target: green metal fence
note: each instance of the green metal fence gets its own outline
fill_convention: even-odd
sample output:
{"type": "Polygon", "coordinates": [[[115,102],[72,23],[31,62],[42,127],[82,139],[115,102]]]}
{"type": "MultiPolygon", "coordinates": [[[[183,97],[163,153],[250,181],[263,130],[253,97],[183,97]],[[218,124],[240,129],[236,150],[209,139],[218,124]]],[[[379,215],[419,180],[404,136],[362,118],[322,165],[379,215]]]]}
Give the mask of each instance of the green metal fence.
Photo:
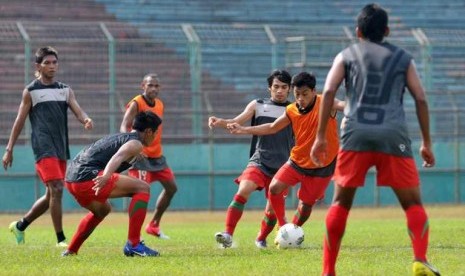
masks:
{"type": "MultiPolygon", "coordinates": [[[[268,96],[266,78],[272,69],[284,68],[293,73],[303,70],[313,71],[317,77],[317,89],[321,89],[334,56],[341,50],[355,40],[352,28],[345,26],[234,24],[138,24],[91,22],[0,22],[0,145],[6,145],[21,97],[21,91],[33,78],[33,54],[36,48],[47,45],[55,46],[59,52],[60,66],[57,79],[71,85],[81,105],[94,119],[97,127],[91,132],[83,132],[82,125],[69,115],[70,142],[78,148],[104,135],[118,131],[125,104],[140,91],[140,82],[145,73],[154,72],[160,76],[162,85],[161,97],[166,107],[164,122],[164,143],[170,147],[168,160],[178,173],[180,185],[185,187],[186,192],[195,193],[190,185],[205,189],[206,202],[192,200],[192,206],[174,203],[180,209],[196,208],[205,209],[223,208],[228,202],[219,199],[226,193],[228,198],[236,186],[228,184],[246,165],[249,137],[233,136],[222,130],[209,131],[205,123],[210,114],[226,118],[238,114],[251,99],[268,96]],[[195,152],[204,159],[198,161],[195,154],[186,162],[184,152],[195,152]],[[231,155],[221,145],[234,147],[236,151],[231,155]],[[235,152],[240,152],[243,156],[238,157],[235,152]]],[[[465,61],[464,30],[447,31],[432,29],[399,29],[393,31],[389,40],[407,49],[414,56],[421,76],[430,98],[433,138],[438,157],[438,166],[430,170],[421,170],[427,184],[424,192],[429,190],[443,195],[438,202],[464,202],[464,189],[465,93],[464,65],[465,61]],[[452,185],[442,189],[433,185],[439,175],[440,181],[446,181],[452,185]]],[[[19,168],[16,162],[11,174],[0,173],[0,192],[5,186],[18,181],[27,182],[31,189],[40,190],[40,183],[34,180],[34,168],[29,166],[19,168]]],[[[410,131],[414,143],[418,143],[420,137],[412,99],[406,95],[405,102],[410,131]]],[[[394,202],[391,198],[385,199],[375,189],[363,197],[358,204],[380,205],[394,202]]],[[[17,147],[29,148],[30,129],[26,126],[17,143],[17,147]]],[[[263,200],[255,199],[249,206],[262,207],[263,200]]],[[[32,155],[23,158],[32,164],[32,155]]],[[[432,195],[429,202],[437,202],[432,195]]]]}

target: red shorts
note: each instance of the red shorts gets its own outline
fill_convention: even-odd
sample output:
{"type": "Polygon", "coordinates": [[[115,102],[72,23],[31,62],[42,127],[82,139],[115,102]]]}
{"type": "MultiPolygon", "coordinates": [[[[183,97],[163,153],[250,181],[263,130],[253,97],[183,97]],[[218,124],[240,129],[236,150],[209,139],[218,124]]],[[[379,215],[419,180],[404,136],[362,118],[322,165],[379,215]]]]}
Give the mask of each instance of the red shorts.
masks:
{"type": "Polygon", "coordinates": [[[245,180],[253,182],[259,187],[258,190],[260,190],[264,188],[268,188],[271,182],[272,178],[261,171],[258,167],[254,166],[248,166],[242,173],[239,177],[235,179],[235,183],[239,184],[242,180],[245,180]]]}
{"type": "Polygon", "coordinates": [[[174,181],[175,177],[173,172],[168,166],[164,169],[159,171],[147,171],[143,170],[131,169],[128,171],[128,175],[132,177],[137,178],[149,184],[150,184],[156,181],[174,181]]]}
{"type": "MultiPolygon", "coordinates": [[[[268,194],[269,188],[272,178],[261,171],[258,167],[254,166],[248,166],[242,173],[239,177],[234,180],[235,184],[240,184],[240,182],[244,180],[253,182],[254,183],[258,186],[257,190],[261,191],[259,190],[265,189],[265,197],[268,198],[268,194]]],[[[285,195],[287,195],[287,191],[286,190],[285,195]]]]}
{"type": "Polygon", "coordinates": [[[295,186],[299,181],[301,184],[299,189],[297,192],[297,197],[303,202],[309,205],[313,205],[315,202],[324,198],[325,192],[331,180],[331,176],[325,177],[311,176],[302,174],[292,167],[289,163],[285,163],[277,172],[274,178],[279,181],[291,186],[295,186]]]}
{"type": "Polygon", "coordinates": [[[36,170],[42,182],[46,184],[48,182],[52,180],[64,180],[65,175],[66,171],[66,160],[61,160],[55,157],[47,157],[39,160],[35,165],[36,170]]]}
{"type": "Polygon", "coordinates": [[[413,158],[409,157],[401,157],[379,152],[360,152],[339,150],[334,179],[337,184],[343,187],[364,187],[365,177],[369,168],[375,165],[377,173],[376,177],[378,186],[389,186],[393,188],[407,188],[419,186],[419,175],[413,158]]]}
{"type": "MultiPolygon", "coordinates": [[[[98,195],[95,195],[95,191],[91,188],[96,184],[91,180],[79,182],[65,182],[65,185],[69,192],[74,196],[77,201],[82,207],[86,207],[88,205],[93,201],[97,201],[103,203],[107,201],[119,178],[119,174],[114,172],[104,187],[100,190],[98,195]]],[[[103,171],[100,171],[98,175],[102,175],[103,171]]]]}

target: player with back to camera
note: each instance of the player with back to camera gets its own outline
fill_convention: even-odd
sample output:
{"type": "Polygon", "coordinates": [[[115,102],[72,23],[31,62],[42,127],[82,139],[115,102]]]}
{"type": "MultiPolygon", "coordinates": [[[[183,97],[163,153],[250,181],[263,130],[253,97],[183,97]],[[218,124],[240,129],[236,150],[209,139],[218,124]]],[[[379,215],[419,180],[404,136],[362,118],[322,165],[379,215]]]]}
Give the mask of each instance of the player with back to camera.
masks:
{"type": "MultiPolygon", "coordinates": [[[[156,181],[160,182],[163,188],[157,200],[153,218],[146,227],[145,232],[162,239],[169,239],[169,237],[162,232],[160,228],[160,224],[162,216],[169,206],[172,199],[177,190],[174,173],[168,165],[164,156],[161,142],[162,134],[162,125],[158,130],[155,138],[151,145],[145,146],[142,153],[145,157],[138,160],[129,171],[128,175],[138,178],[150,184],[156,181]]],[[[138,112],[151,111],[163,119],[164,109],[164,103],[158,98],[161,88],[159,77],[155,73],[144,75],[141,85],[143,93],[135,97],[129,102],[120,127],[120,132],[130,132],[133,120],[138,112]]]]}
{"type": "Polygon", "coordinates": [[[150,196],[150,186],[141,180],[119,173],[128,169],[137,159],[145,146],[151,145],[156,136],[157,130],[161,123],[161,118],[149,111],[137,113],[132,127],[133,131],[129,133],[122,133],[114,134],[104,137],[81,150],[69,164],[66,174],[66,187],[80,205],[90,211],[80,222],[67,250],[61,255],[68,256],[77,254],[81,246],[99,224],[111,212],[111,207],[108,198],[132,197],[128,208],[129,222],[128,239],[123,249],[125,256],[159,256],[158,252],[146,246],[140,238],[141,227],[146,216],[147,206],[150,196]]]}
{"type": "Polygon", "coordinates": [[[294,94],[295,102],[287,106],[285,112],[273,122],[256,126],[244,127],[237,123],[232,123],[227,126],[231,133],[238,134],[249,134],[265,136],[275,133],[284,128],[291,126],[295,139],[295,144],[286,163],[284,163],[274,176],[270,184],[268,196],[277,218],[280,227],[286,224],[285,211],[285,205],[283,199],[283,193],[290,187],[301,183],[297,195],[299,199],[299,204],[291,222],[296,225],[301,226],[309,219],[314,204],[323,197],[326,189],[330,182],[335,166],[339,142],[337,125],[336,112],[344,108],[344,102],[335,100],[331,110],[331,116],[328,123],[329,130],[325,137],[329,140],[330,152],[324,162],[323,167],[319,167],[310,160],[310,149],[315,138],[321,97],[315,90],[316,80],[313,74],[306,72],[302,72],[292,77],[292,89],[294,94]]]}
{"type": "Polygon", "coordinates": [[[363,186],[368,168],[376,166],[378,185],[391,187],[398,199],[406,215],[408,231],[411,239],[414,254],[413,275],[440,275],[439,271],[427,262],[426,254],[428,245],[429,229],[428,218],[421,201],[418,172],[414,161],[403,108],[403,95],[406,87],[414,99],[423,141],[420,147],[420,155],[424,161],[423,166],[432,167],[435,162],[429,130],[429,118],[427,101],[411,55],[404,50],[383,40],[389,34],[388,16],[385,10],[376,4],[369,4],[363,8],[357,18],[357,26],[356,31],[359,42],[348,47],[336,56],[327,78],[323,94],[317,137],[311,151],[312,158],[316,164],[322,165],[321,159],[325,156],[327,140],[325,134],[332,104],[337,90],[345,78],[346,96],[345,121],[341,135],[341,147],[338,156],[334,179],[335,185],[333,201],[326,216],[326,234],[323,247],[323,276],[336,275],[335,269],[336,261],[349,214],[357,188],[363,186]]]}
{"type": "Polygon", "coordinates": [[[69,107],[79,122],[83,124],[86,130],[93,129],[93,122],[81,108],[76,100],[74,92],[68,85],[54,80],[58,67],[58,52],[51,46],[38,49],[35,54],[35,73],[36,79],[29,84],[23,91],[22,98],[18,111],[3,158],[3,166],[5,170],[13,164],[13,148],[20,134],[28,114],[31,124],[31,142],[36,163],[35,167],[39,177],[45,185],[45,194],[36,201],[31,208],[21,220],[12,222],[8,227],[15,236],[17,244],[25,244],[25,231],[28,226],[50,208],[50,213],[56,234],[58,247],[67,247],[66,240],[62,225],[62,195],[66,166],[66,161],[69,157],[68,126],[67,111],[69,107]]]}
{"type": "MultiPolygon", "coordinates": [[[[236,226],[242,215],[244,207],[249,197],[253,191],[265,189],[265,195],[268,199],[268,189],[272,178],[281,165],[285,163],[289,155],[290,150],[294,144],[294,140],[291,127],[289,126],[273,135],[265,136],[254,136],[251,144],[250,159],[248,165],[242,173],[235,181],[239,186],[237,192],[234,196],[227,210],[225,222],[225,230],[215,234],[216,241],[223,247],[227,248],[232,246],[233,239],[232,239],[236,226]]],[[[268,89],[271,97],[252,100],[239,115],[232,119],[224,119],[213,116],[209,118],[209,128],[220,127],[226,128],[227,124],[235,122],[242,124],[251,119],[252,119],[252,125],[259,125],[275,121],[280,116],[285,112],[285,108],[289,104],[288,97],[290,92],[291,76],[286,70],[274,70],[267,78],[268,89]]],[[[264,216],[261,223],[261,228],[256,238],[255,243],[257,247],[262,249],[267,247],[266,238],[273,229],[276,224],[276,216],[268,200],[264,212],[264,216]]],[[[284,197],[280,200],[284,201],[284,197]]]]}

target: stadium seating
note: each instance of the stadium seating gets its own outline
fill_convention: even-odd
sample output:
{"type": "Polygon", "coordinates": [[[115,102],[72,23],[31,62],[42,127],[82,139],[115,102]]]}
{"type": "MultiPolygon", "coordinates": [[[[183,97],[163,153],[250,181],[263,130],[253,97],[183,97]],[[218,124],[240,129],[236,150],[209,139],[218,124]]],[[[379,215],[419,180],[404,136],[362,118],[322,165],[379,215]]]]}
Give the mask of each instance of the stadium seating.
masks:
{"type": "MultiPolygon", "coordinates": [[[[0,108],[6,119],[0,122],[2,129],[8,130],[19,102],[25,74],[32,78],[31,72],[24,72],[24,44],[16,22],[21,23],[31,37],[31,51],[44,44],[55,45],[63,55],[59,79],[72,85],[82,106],[92,115],[100,119],[99,132],[92,134],[97,136],[109,132],[111,122],[104,121],[109,111],[118,114],[116,121],[120,121],[121,109],[139,89],[140,78],[146,73],[153,71],[160,75],[163,86],[161,97],[168,103],[165,134],[175,141],[181,141],[191,134],[195,123],[190,114],[192,103],[190,66],[186,58],[188,53],[186,37],[181,27],[181,23],[190,23],[201,42],[202,68],[199,100],[205,112],[208,102],[218,116],[230,116],[240,111],[250,99],[266,95],[266,76],[275,67],[286,68],[293,73],[303,70],[313,71],[317,77],[317,89],[321,90],[334,55],[351,42],[355,16],[366,1],[300,1],[294,0],[282,1],[272,0],[268,1],[248,0],[226,1],[208,0],[198,1],[181,0],[163,1],[141,0],[80,0],[71,2],[47,0],[42,1],[18,0],[7,4],[0,4],[2,19],[0,26],[0,79],[2,95],[12,95],[1,100],[0,108]],[[117,41],[115,48],[118,57],[115,61],[115,93],[117,110],[109,106],[110,74],[108,67],[108,41],[97,22],[103,22],[117,41]],[[305,57],[301,58],[302,47],[305,47],[305,57]],[[273,45],[269,30],[276,40],[273,45]],[[23,9],[34,5],[35,9],[23,9]],[[302,41],[295,37],[306,37],[302,41]]],[[[389,39],[407,48],[415,57],[421,76],[426,79],[430,91],[448,91],[452,96],[433,102],[434,107],[452,108],[452,98],[463,106],[465,102],[459,93],[465,90],[463,32],[465,4],[462,0],[443,1],[439,0],[420,1],[382,0],[377,2],[386,7],[390,15],[392,35],[389,39]],[[412,32],[412,28],[421,28],[431,42],[430,52],[424,53],[412,32]],[[430,77],[422,59],[427,59],[432,64],[430,77]]],[[[90,136],[79,135],[81,126],[74,120],[69,120],[74,142],[80,143],[90,136]]],[[[437,126],[449,127],[439,115],[437,126]]],[[[1,131],[0,140],[6,142],[7,131],[1,131]]],[[[413,107],[411,100],[406,100],[407,107],[413,107]]],[[[203,133],[207,133],[206,125],[202,124],[203,133]]]]}

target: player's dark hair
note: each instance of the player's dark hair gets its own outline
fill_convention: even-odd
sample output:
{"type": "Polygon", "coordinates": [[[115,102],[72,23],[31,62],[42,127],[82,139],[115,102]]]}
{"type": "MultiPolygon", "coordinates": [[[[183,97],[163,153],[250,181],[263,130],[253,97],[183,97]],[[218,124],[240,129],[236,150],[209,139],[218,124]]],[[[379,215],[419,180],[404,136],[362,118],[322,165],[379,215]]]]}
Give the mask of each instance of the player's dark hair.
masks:
{"type": "Polygon", "coordinates": [[[161,118],[152,112],[150,111],[144,111],[146,112],[141,112],[136,115],[133,123],[132,128],[136,130],[141,132],[146,130],[148,128],[153,129],[151,130],[156,131],[161,124],[162,122],[161,118]]]}
{"type": "Polygon", "coordinates": [[[280,81],[289,85],[290,87],[291,83],[291,76],[287,71],[283,70],[275,70],[271,72],[267,79],[268,85],[268,87],[271,87],[274,79],[276,78],[280,81]]]}
{"type": "Polygon", "coordinates": [[[367,4],[361,11],[357,18],[357,26],[360,31],[364,37],[373,42],[380,42],[383,40],[388,24],[388,16],[386,11],[377,4],[367,4]]]}
{"type": "Polygon", "coordinates": [[[157,74],[155,73],[150,73],[146,74],[143,78],[143,82],[146,82],[148,78],[157,79],[155,80],[159,81],[159,78],[157,74]]]}
{"type": "Polygon", "coordinates": [[[54,55],[58,60],[58,51],[52,47],[50,46],[46,46],[48,47],[43,47],[38,49],[35,54],[35,63],[40,64],[41,64],[45,56],[52,55],[54,55]]]}
{"type": "Polygon", "coordinates": [[[299,88],[306,86],[311,89],[314,89],[316,85],[316,80],[315,76],[311,73],[306,72],[302,72],[297,74],[292,77],[292,86],[299,88]]]}

